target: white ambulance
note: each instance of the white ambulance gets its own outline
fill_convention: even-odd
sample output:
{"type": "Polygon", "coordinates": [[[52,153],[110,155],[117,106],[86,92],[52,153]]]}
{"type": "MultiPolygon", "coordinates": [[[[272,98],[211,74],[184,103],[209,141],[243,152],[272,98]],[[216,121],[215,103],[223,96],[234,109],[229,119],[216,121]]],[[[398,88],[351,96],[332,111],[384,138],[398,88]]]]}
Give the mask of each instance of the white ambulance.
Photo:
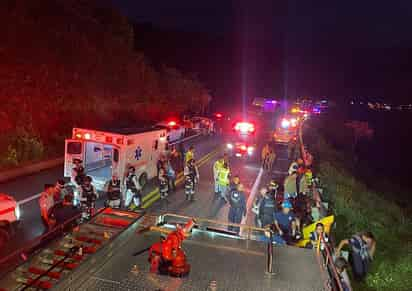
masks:
{"type": "Polygon", "coordinates": [[[156,176],[157,172],[156,165],[160,154],[164,153],[167,149],[167,130],[155,127],[137,129],[129,128],[117,130],[92,130],[80,128],[73,128],[71,139],[66,139],[65,144],[65,155],[64,176],[69,178],[74,182],[73,171],[74,165],[73,160],[78,159],[82,160],[86,175],[92,176],[93,184],[98,190],[102,190],[106,182],[111,179],[113,172],[122,180],[125,176],[129,166],[134,166],[136,170],[136,174],[141,185],[144,186],[148,180],[156,176]]]}
{"type": "Polygon", "coordinates": [[[16,230],[20,217],[20,209],[18,204],[14,198],[6,194],[0,193],[0,250],[6,242],[10,240],[10,239],[16,230]]]}

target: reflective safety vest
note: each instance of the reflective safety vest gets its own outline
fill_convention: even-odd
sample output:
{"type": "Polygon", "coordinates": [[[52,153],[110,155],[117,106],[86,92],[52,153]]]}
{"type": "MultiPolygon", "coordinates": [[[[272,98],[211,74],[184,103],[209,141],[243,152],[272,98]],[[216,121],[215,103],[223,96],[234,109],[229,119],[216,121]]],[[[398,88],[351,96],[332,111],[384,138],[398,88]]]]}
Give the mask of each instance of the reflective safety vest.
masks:
{"type": "Polygon", "coordinates": [[[134,175],[129,175],[126,180],[126,185],[127,189],[129,189],[133,191],[137,191],[136,185],[135,184],[133,180],[135,179],[136,175],[132,174],[134,175]]]}
{"type": "Polygon", "coordinates": [[[217,177],[219,172],[222,167],[223,167],[224,161],[223,161],[219,159],[220,160],[218,160],[214,163],[213,170],[213,172],[216,179],[217,177]]]}
{"type": "Polygon", "coordinates": [[[311,170],[307,170],[305,173],[305,176],[306,182],[308,186],[312,185],[312,179],[313,177],[312,172],[311,170]]]}
{"type": "Polygon", "coordinates": [[[218,184],[224,186],[228,186],[230,181],[229,180],[229,173],[230,173],[229,169],[225,168],[222,167],[219,171],[218,174],[218,184]]]}
{"type": "Polygon", "coordinates": [[[189,151],[186,152],[185,157],[185,161],[186,163],[190,160],[194,158],[194,154],[193,152],[189,150],[189,151]]]}

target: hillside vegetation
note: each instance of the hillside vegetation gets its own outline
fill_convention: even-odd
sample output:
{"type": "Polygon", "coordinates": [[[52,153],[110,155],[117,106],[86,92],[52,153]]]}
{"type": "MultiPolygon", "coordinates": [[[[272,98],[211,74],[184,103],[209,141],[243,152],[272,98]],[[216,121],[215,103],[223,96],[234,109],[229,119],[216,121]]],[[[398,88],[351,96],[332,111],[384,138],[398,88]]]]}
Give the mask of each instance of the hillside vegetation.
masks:
{"type": "Polygon", "coordinates": [[[211,98],[205,87],[193,77],[165,65],[154,68],[142,52],[134,50],[134,42],[138,38],[128,20],[102,1],[66,0],[1,0],[0,5],[0,34],[2,38],[0,45],[0,119],[0,166],[16,165],[29,160],[39,159],[62,152],[64,137],[70,136],[70,131],[73,126],[82,126],[86,127],[136,125],[159,119],[168,114],[177,114],[188,109],[200,112],[207,106],[211,98]]]}
{"type": "Polygon", "coordinates": [[[357,232],[367,230],[372,231],[377,238],[377,251],[369,275],[364,283],[355,285],[355,290],[388,290],[405,291],[412,290],[412,222],[405,209],[385,197],[390,197],[394,193],[379,193],[368,188],[364,183],[354,176],[351,170],[354,158],[343,151],[339,151],[326,140],[314,123],[311,123],[305,131],[309,141],[309,147],[316,153],[318,172],[333,202],[333,207],[336,218],[336,228],[333,232],[337,242],[352,235],[357,232]]]}

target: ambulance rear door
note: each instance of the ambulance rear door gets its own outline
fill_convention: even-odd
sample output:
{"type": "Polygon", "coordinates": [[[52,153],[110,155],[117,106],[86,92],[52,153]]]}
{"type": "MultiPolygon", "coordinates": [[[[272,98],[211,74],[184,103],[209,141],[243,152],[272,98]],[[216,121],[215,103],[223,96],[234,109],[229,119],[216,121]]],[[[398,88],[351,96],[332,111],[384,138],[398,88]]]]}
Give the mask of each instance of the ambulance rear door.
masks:
{"type": "Polygon", "coordinates": [[[82,140],[76,139],[66,139],[65,142],[65,151],[64,172],[64,177],[71,177],[74,166],[73,160],[75,159],[79,159],[83,161],[84,161],[84,156],[85,152],[84,148],[86,143],[82,140]]]}

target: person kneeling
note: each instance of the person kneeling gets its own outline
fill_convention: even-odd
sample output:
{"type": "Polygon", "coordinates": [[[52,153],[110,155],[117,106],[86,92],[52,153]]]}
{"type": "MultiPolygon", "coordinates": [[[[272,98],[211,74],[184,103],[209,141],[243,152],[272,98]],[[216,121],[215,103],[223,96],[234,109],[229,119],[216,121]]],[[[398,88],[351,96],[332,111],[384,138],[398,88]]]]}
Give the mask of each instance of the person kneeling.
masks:
{"type": "Polygon", "coordinates": [[[299,221],[291,210],[293,205],[286,199],[282,204],[282,211],[275,213],[275,229],[285,242],[289,244],[293,243],[297,241],[302,237],[299,231],[300,227],[299,221]]]}

